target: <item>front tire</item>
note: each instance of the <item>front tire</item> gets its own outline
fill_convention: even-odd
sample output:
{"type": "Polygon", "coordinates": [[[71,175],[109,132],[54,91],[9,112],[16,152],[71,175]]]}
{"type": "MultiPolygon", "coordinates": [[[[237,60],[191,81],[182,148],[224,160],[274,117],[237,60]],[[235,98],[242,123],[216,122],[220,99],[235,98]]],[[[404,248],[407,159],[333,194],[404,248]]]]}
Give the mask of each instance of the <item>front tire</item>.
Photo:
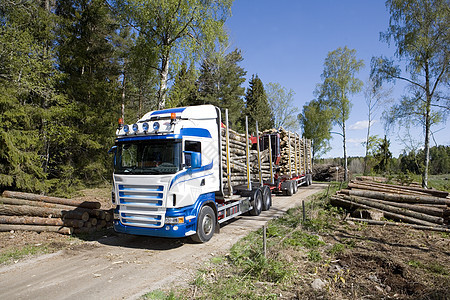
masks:
{"type": "Polygon", "coordinates": [[[213,209],[209,206],[203,206],[201,209],[198,217],[196,234],[190,238],[195,242],[200,243],[204,243],[209,241],[212,237],[215,231],[216,221],[216,217],[213,209]]]}

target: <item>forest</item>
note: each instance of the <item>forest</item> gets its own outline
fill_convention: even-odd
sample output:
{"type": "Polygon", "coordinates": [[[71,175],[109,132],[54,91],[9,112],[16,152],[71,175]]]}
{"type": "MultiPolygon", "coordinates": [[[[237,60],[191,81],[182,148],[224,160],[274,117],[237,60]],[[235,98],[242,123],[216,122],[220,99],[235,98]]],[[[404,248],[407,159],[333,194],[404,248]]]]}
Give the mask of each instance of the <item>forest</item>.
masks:
{"type": "MultiPolygon", "coordinates": [[[[332,124],[338,125],[343,129],[341,133],[345,146],[345,121],[349,113],[347,96],[361,91],[361,83],[355,79],[350,90],[344,90],[345,102],[337,103],[332,91],[339,90],[332,85],[332,62],[344,58],[354,59],[352,77],[362,65],[355,57],[355,51],[346,47],[331,52],[325,61],[323,79],[317,90],[317,98],[304,106],[302,113],[292,105],[293,92],[276,83],[265,83],[254,73],[245,88],[247,72],[239,65],[244,58],[240,49],[227,49],[227,35],[223,24],[231,15],[232,0],[203,1],[73,0],[1,0],[0,6],[0,188],[58,195],[67,195],[81,188],[98,185],[110,181],[112,170],[112,158],[106,153],[113,144],[119,117],[130,123],[148,111],[187,105],[210,104],[229,110],[231,128],[238,130],[243,129],[243,116],[248,114],[250,129],[254,131],[256,119],[260,130],[275,127],[302,128],[304,136],[312,139],[317,158],[326,151],[332,124]],[[316,128],[308,128],[307,124],[317,124],[316,128]]],[[[426,139],[424,151],[404,153],[397,159],[388,156],[389,150],[380,143],[372,146],[373,152],[367,151],[365,165],[375,172],[384,172],[390,168],[396,172],[415,172],[448,173],[449,146],[431,147],[426,139]]],[[[401,78],[394,64],[381,58],[374,58],[372,62],[373,82],[377,88],[385,81],[401,78]]],[[[445,36],[435,40],[444,44],[444,50],[436,52],[439,61],[430,74],[436,74],[435,86],[448,84],[448,40],[445,36]]],[[[425,115],[424,130],[428,133],[430,124],[445,120],[445,114],[425,115]]],[[[437,88],[426,94],[428,98],[444,101],[444,112],[449,112],[448,101],[437,88]]],[[[403,8],[397,7],[397,1],[387,1],[394,21],[403,8]]],[[[388,29],[388,34],[397,42],[395,27],[388,29]]],[[[413,100],[423,101],[424,94],[418,90],[413,100]]],[[[391,115],[389,122],[405,118],[406,113],[402,116],[391,115]]],[[[438,1],[440,5],[449,8],[445,1],[438,1]]],[[[444,14],[433,19],[442,19],[448,21],[444,14]]],[[[347,158],[344,150],[344,164],[347,169],[347,158]]],[[[407,48],[398,53],[411,53],[407,48]]],[[[418,67],[418,62],[409,57],[418,67]]],[[[421,107],[427,112],[427,105],[421,107]]]]}

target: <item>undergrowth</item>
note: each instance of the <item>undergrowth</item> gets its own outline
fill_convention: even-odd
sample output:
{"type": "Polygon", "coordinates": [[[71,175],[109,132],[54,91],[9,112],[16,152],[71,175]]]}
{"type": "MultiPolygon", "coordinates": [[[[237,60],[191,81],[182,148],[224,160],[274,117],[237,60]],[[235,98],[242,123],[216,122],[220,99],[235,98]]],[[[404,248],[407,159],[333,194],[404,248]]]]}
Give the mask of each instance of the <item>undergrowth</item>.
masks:
{"type": "MultiPolygon", "coordinates": [[[[181,298],[220,299],[241,298],[256,299],[278,299],[280,294],[290,290],[298,279],[303,277],[305,270],[300,270],[298,266],[300,261],[306,261],[308,265],[304,267],[313,272],[317,269],[317,265],[326,264],[334,254],[346,251],[347,245],[336,246],[330,249],[318,234],[326,233],[332,230],[341,217],[341,211],[328,205],[326,191],[311,197],[305,204],[305,216],[303,216],[303,207],[290,208],[285,215],[267,223],[266,230],[267,241],[266,239],[267,256],[263,252],[263,228],[251,233],[234,245],[228,254],[222,257],[213,259],[205,269],[199,271],[192,283],[190,289],[192,294],[187,297],[185,291],[176,293],[181,298]]],[[[169,294],[165,294],[168,298],[157,297],[154,299],[175,299],[173,290],[169,294]]],[[[339,188],[339,184],[331,186],[328,195],[332,194],[339,188]]]]}

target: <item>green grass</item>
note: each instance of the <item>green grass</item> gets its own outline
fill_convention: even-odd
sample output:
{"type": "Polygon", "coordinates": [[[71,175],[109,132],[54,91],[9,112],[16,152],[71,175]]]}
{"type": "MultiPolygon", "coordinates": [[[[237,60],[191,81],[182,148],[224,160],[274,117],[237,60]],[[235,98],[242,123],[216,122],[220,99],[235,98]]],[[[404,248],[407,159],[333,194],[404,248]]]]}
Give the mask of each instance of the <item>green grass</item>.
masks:
{"type": "Polygon", "coordinates": [[[175,292],[171,291],[167,293],[163,291],[157,290],[150,292],[142,296],[141,299],[146,300],[175,300],[182,299],[175,294],[175,292]]]}
{"type": "Polygon", "coordinates": [[[409,266],[420,269],[423,269],[433,274],[448,276],[450,275],[450,271],[440,264],[436,262],[425,264],[419,261],[414,260],[410,260],[408,263],[409,266]]]}
{"type": "MultiPolygon", "coordinates": [[[[263,234],[262,229],[252,232],[232,246],[228,255],[211,258],[210,262],[204,269],[199,271],[192,283],[190,292],[200,299],[278,299],[281,290],[289,290],[296,281],[304,275],[299,273],[298,265],[310,264],[308,270],[321,266],[328,257],[330,250],[334,255],[350,245],[340,244],[327,251],[330,246],[323,242],[318,233],[330,231],[340,219],[342,210],[327,205],[326,190],[314,196],[306,204],[306,222],[303,222],[303,212],[302,207],[290,208],[285,215],[279,218],[269,221],[266,228],[267,244],[267,258],[263,252],[263,234]]],[[[177,299],[175,294],[152,294],[150,298],[149,294],[143,299],[177,299]]],[[[330,196],[339,188],[340,184],[332,184],[328,192],[330,196]]],[[[177,291],[181,298],[186,297],[186,291],[177,291]]]]}
{"type": "Polygon", "coordinates": [[[0,264],[9,263],[14,261],[19,260],[25,257],[34,255],[39,254],[44,254],[49,253],[49,248],[45,245],[36,246],[32,245],[28,245],[30,246],[25,246],[19,249],[13,249],[4,253],[0,254],[0,264]]]}

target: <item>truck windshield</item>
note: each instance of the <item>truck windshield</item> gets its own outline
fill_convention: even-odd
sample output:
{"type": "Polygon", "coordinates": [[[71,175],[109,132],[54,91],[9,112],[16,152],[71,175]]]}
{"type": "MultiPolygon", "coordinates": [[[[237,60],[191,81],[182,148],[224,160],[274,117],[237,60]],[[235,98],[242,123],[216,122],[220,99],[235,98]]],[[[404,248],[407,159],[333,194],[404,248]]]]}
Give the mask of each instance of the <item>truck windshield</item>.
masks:
{"type": "Polygon", "coordinates": [[[145,140],[143,141],[138,141],[118,142],[117,145],[118,148],[115,163],[115,174],[173,174],[180,170],[181,166],[181,140],[145,140]]]}

